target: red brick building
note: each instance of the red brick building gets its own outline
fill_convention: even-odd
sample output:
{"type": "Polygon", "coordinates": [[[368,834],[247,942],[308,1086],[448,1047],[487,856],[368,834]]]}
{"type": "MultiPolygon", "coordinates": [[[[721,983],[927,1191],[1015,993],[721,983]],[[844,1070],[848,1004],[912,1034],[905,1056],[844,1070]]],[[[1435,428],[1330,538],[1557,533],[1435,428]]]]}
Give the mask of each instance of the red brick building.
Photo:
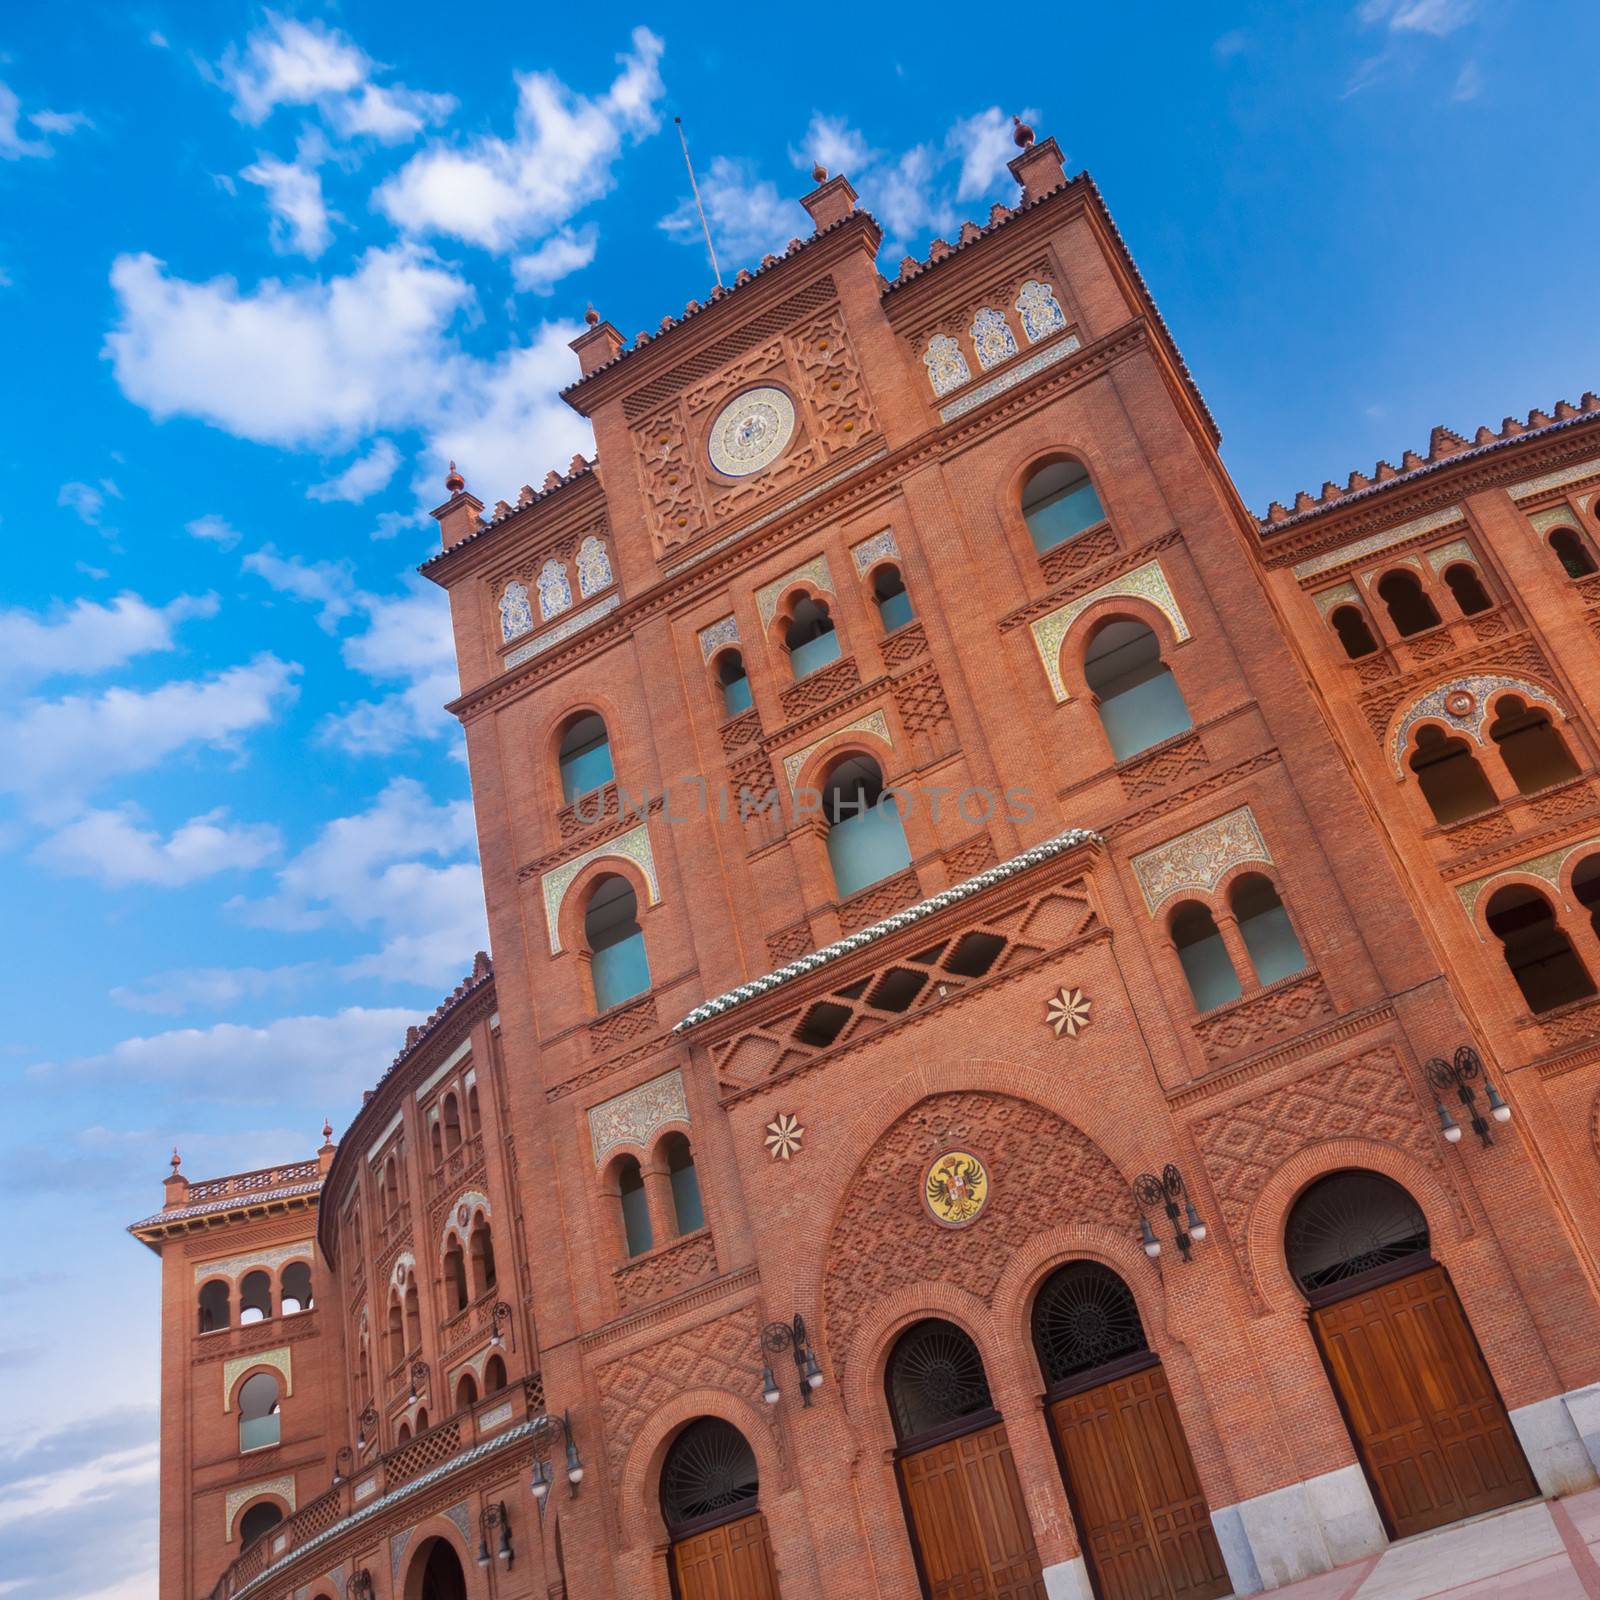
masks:
{"type": "Polygon", "coordinates": [[[429,576],[449,590],[494,952],[418,1032],[317,1169],[169,1186],[167,1208],[138,1227],[165,1270],[163,1600],[888,1597],[1204,1597],[1269,1589],[1482,1509],[1593,1484],[1600,1455],[1596,1147],[1600,1094],[1600,565],[1600,400],[1459,438],[1254,519],[1222,468],[1212,419],[1092,183],[1025,138],[1017,200],[886,278],[848,181],[817,173],[812,235],[631,345],[591,312],[568,401],[594,422],[599,454],[486,513],[453,469],[429,576]],[[243,1281],[277,1272],[267,1316],[240,1324],[243,1281]],[[293,1313],[282,1272],[304,1260],[314,1295],[293,1313]]]}

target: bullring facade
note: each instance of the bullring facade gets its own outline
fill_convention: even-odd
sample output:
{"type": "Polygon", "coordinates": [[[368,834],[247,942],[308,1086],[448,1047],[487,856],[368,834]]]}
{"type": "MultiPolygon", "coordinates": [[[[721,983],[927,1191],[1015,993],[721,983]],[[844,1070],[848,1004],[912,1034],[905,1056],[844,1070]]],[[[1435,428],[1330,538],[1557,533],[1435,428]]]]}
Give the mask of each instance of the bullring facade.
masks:
{"type": "Polygon", "coordinates": [[[1019,128],[1018,201],[883,276],[877,227],[840,176],[804,196],[814,233],[630,344],[591,312],[567,401],[593,421],[599,453],[486,512],[453,467],[428,576],[449,591],[493,950],[406,1045],[338,1141],[305,1165],[193,1185],[175,1168],[163,1209],[134,1228],[164,1261],[162,1600],[455,1600],[960,1596],[1186,1600],[1267,1590],[1481,1510],[1594,1484],[1600,1444],[1595,1266],[1600,929],[1600,400],[1461,436],[1252,517],[1220,464],[1217,429],[1093,184],[1019,128]]]}

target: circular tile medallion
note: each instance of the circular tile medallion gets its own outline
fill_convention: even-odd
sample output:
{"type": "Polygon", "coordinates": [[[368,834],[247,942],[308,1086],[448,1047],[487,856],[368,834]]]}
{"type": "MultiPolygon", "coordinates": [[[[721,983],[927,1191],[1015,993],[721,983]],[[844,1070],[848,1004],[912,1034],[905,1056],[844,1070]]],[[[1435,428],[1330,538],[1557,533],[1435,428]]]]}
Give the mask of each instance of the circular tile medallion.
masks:
{"type": "Polygon", "coordinates": [[[743,477],[762,470],[776,460],[793,437],[795,422],[794,404],[784,391],[770,386],[750,389],[735,397],[720,412],[712,425],[708,443],[709,459],[718,472],[730,477],[743,477]]]}
{"type": "Polygon", "coordinates": [[[932,1162],[925,1175],[923,1185],[924,1201],[934,1220],[947,1227],[960,1228],[975,1222],[987,1204],[990,1186],[988,1172],[982,1161],[969,1151],[957,1150],[944,1153],[932,1162]]]}

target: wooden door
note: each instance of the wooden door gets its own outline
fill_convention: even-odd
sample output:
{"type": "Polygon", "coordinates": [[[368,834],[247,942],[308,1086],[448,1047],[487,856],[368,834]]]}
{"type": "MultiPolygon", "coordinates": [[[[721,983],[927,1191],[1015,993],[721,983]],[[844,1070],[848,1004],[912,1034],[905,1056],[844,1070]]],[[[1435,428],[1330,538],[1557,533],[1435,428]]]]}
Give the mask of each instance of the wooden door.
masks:
{"type": "Polygon", "coordinates": [[[1046,1600],[1042,1572],[1003,1423],[995,1424],[902,1458],[899,1468],[930,1600],[1046,1600]]]}
{"type": "Polygon", "coordinates": [[[757,1513],[675,1541],[671,1548],[677,1600],[779,1600],[779,1592],[764,1515],[757,1513]]]}
{"type": "Polygon", "coordinates": [[[1064,1457],[1081,1539],[1089,1555],[1102,1600],[1213,1600],[1230,1592],[1231,1586],[1181,1425],[1162,1368],[1156,1364],[1067,1397],[1052,1405],[1051,1414],[1064,1457]]]}
{"type": "Polygon", "coordinates": [[[1538,1493],[1519,1443],[1444,1269],[1432,1266],[1314,1311],[1313,1324],[1358,1449],[1393,1536],[1401,1537],[1534,1496],[1538,1493]]]}

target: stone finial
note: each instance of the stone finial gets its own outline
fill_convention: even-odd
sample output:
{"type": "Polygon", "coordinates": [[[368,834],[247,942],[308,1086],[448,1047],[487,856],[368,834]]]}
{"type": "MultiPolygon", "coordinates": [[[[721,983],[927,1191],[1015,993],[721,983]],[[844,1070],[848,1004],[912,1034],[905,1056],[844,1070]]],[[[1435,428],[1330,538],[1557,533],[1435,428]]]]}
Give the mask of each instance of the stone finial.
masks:
{"type": "Polygon", "coordinates": [[[331,1121],[325,1118],[322,1132],[325,1141],[331,1139],[332,1131],[331,1121]]]}
{"type": "Polygon", "coordinates": [[[445,481],[446,490],[453,495],[463,492],[467,486],[464,477],[458,470],[455,461],[451,460],[449,464],[448,471],[445,481]]]}
{"type": "Polygon", "coordinates": [[[586,312],[586,330],[568,345],[579,357],[581,375],[585,377],[607,364],[617,356],[623,345],[623,338],[612,325],[598,318],[591,322],[586,312]]]}
{"type": "Polygon", "coordinates": [[[475,952],[472,975],[475,980],[487,975],[491,968],[490,958],[487,952],[480,950],[475,952]]]}
{"type": "Polygon", "coordinates": [[[597,326],[601,320],[599,314],[591,302],[588,306],[584,314],[584,320],[587,325],[592,328],[597,326]]]}
{"type": "Polygon", "coordinates": [[[1034,143],[1035,132],[1032,126],[1022,120],[1020,116],[1013,114],[1013,141],[1021,149],[1026,149],[1034,143]]]}
{"type": "MultiPolygon", "coordinates": [[[[843,221],[852,214],[858,197],[854,188],[843,175],[828,178],[825,170],[819,166],[812,170],[819,186],[800,198],[801,204],[810,216],[817,231],[820,232],[843,221]]],[[[795,240],[790,243],[790,250],[798,248],[801,241],[795,240]]]]}
{"type": "Polygon", "coordinates": [[[828,179],[828,170],[818,161],[812,168],[812,176],[813,182],[820,185],[828,179]]]}
{"type": "Polygon", "coordinates": [[[169,1165],[174,1176],[178,1175],[181,1166],[181,1157],[178,1148],[174,1145],[169,1165]]]}
{"type": "Polygon", "coordinates": [[[178,1149],[174,1146],[170,1163],[170,1171],[164,1182],[164,1207],[169,1210],[179,1208],[187,1204],[190,1186],[189,1181],[180,1170],[181,1160],[178,1149]]]}
{"type": "Polygon", "coordinates": [[[331,1121],[325,1118],[323,1129],[323,1142],[317,1153],[320,1174],[325,1177],[331,1167],[337,1147],[333,1142],[331,1121]]]}
{"type": "Polygon", "coordinates": [[[1056,141],[1052,136],[1039,143],[1031,142],[1033,132],[1029,129],[1030,142],[1008,164],[1008,169],[1022,188],[1024,203],[1032,203],[1062,187],[1065,182],[1064,158],[1056,141]]]}

